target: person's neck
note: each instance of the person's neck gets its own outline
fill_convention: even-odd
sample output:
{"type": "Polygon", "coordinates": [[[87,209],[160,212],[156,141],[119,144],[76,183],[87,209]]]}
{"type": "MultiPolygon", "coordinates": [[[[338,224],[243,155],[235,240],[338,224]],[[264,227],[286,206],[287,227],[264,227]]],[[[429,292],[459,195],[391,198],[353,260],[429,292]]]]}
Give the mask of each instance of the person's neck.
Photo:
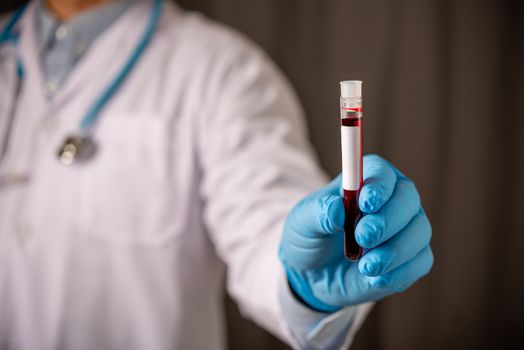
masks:
{"type": "Polygon", "coordinates": [[[45,0],[47,6],[50,11],[61,20],[68,20],[72,18],[85,11],[104,4],[111,2],[113,0],[45,0]]]}

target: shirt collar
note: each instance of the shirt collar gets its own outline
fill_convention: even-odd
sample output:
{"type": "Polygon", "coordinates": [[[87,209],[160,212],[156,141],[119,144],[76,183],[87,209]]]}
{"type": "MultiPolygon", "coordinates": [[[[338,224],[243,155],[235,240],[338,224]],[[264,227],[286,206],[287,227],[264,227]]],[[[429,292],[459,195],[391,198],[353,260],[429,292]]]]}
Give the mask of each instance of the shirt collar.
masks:
{"type": "Polygon", "coordinates": [[[38,4],[36,13],[37,37],[40,43],[41,49],[47,46],[55,32],[57,27],[61,25],[67,25],[75,41],[81,43],[87,47],[124,12],[135,0],[114,0],[107,4],[102,5],[86,11],[74,17],[67,21],[60,21],[47,7],[44,0],[38,4]]]}

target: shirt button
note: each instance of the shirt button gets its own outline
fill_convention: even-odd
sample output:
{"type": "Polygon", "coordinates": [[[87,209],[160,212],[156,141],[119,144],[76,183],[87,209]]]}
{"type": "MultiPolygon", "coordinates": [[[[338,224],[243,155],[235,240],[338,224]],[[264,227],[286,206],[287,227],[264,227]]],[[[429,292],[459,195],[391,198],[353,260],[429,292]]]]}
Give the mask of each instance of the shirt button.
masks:
{"type": "Polygon", "coordinates": [[[10,174],[0,175],[0,187],[4,186],[19,185],[27,183],[29,180],[29,176],[21,173],[8,173],[10,174]]]}
{"type": "Polygon", "coordinates": [[[43,88],[43,92],[45,97],[49,98],[53,96],[57,88],[57,84],[51,81],[47,81],[46,83],[45,81],[43,88]]]}
{"type": "Polygon", "coordinates": [[[78,42],[75,46],[75,53],[80,56],[85,52],[87,48],[87,44],[85,42],[81,41],[82,42],[78,42]]]}
{"type": "Polygon", "coordinates": [[[59,26],[58,27],[55,32],[55,36],[56,40],[60,40],[59,41],[64,39],[68,36],[70,31],[67,25],[63,24],[59,26]]]}

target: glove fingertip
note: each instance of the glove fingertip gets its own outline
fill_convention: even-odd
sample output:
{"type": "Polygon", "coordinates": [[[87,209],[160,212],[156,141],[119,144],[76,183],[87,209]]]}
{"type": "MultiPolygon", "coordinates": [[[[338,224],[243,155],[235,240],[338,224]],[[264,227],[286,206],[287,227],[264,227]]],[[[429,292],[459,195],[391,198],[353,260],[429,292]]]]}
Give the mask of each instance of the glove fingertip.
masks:
{"type": "Polygon", "coordinates": [[[391,282],[390,278],[386,275],[380,275],[382,276],[371,277],[370,282],[374,287],[383,288],[381,289],[388,288],[391,282]]]}
{"type": "Polygon", "coordinates": [[[359,206],[361,210],[365,213],[373,213],[379,210],[383,206],[386,201],[388,197],[386,193],[381,189],[375,186],[371,186],[367,185],[369,186],[364,186],[360,194],[359,199],[359,206]]]}

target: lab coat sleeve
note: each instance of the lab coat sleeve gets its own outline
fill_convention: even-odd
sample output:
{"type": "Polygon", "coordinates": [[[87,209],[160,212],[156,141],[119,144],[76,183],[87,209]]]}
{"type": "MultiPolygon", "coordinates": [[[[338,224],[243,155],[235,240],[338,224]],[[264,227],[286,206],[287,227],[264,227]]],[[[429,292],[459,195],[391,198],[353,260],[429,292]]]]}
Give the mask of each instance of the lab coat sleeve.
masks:
{"type": "MultiPolygon", "coordinates": [[[[287,284],[283,269],[277,255],[284,221],[292,206],[302,197],[326,184],[327,179],[320,167],[308,139],[302,111],[290,86],[276,68],[263,53],[242,39],[227,43],[206,71],[206,84],[198,130],[198,143],[202,174],[200,192],[204,207],[204,220],[211,239],[219,256],[227,264],[227,287],[229,292],[238,303],[242,313],[295,347],[299,347],[305,336],[302,328],[289,329],[292,307],[285,316],[281,304],[287,300],[279,297],[279,290],[283,284],[287,284]]],[[[345,322],[338,332],[346,334],[357,323],[345,322]]],[[[317,316],[315,326],[318,332],[323,326],[317,316]]],[[[301,315],[307,313],[302,308],[301,315]]],[[[221,46],[215,42],[214,47],[221,46]]]]}
{"type": "Polygon", "coordinates": [[[350,345],[356,332],[372,307],[373,303],[370,303],[358,306],[352,306],[346,307],[332,314],[314,311],[296,299],[293,295],[287,282],[281,284],[279,296],[284,315],[289,325],[292,335],[301,349],[314,350],[341,349],[347,349],[350,345]]]}

